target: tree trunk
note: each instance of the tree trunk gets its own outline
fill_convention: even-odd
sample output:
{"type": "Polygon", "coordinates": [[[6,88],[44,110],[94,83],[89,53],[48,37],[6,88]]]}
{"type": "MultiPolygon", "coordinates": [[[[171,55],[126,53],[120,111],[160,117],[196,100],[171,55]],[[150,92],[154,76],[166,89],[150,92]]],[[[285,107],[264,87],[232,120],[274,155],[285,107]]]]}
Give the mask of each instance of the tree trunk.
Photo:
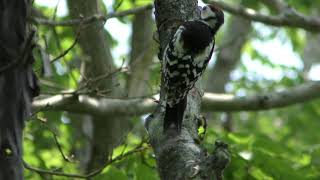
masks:
{"type": "Polygon", "coordinates": [[[154,30],[153,20],[151,15],[153,10],[148,10],[136,14],[132,24],[132,34],[131,45],[132,49],[130,55],[130,73],[128,79],[128,96],[131,97],[143,96],[152,93],[150,87],[147,82],[149,80],[151,71],[150,66],[152,63],[153,58],[156,52],[156,47],[155,43],[152,38],[154,30]]]}
{"type": "MultiPolygon", "coordinates": [[[[307,38],[306,36],[307,41],[306,45],[304,49],[304,52],[302,60],[304,65],[303,71],[304,73],[304,77],[306,80],[310,80],[309,75],[309,73],[313,65],[319,65],[320,63],[320,58],[319,60],[320,54],[319,50],[320,40],[320,33],[308,32],[307,33],[307,38]]],[[[314,9],[313,8],[313,13],[315,16],[320,14],[320,8],[318,7],[314,9]]]]}
{"type": "MultiPolygon", "coordinates": [[[[199,144],[199,138],[197,133],[198,125],[197,118],[198,120],[200,110],[201,90],[198,82],[196,87],[191,90],[188,95],[188,100],[182,127],[181,133],[179,134],[170,130],[163,134],[163,125],[164,109],[160,104],[154,113],[147,118],[146,123],[146,127],[148,131],[150,139],[157,161],[158,168],[161,179],[169,180],[178,179],[222,179],[222,172],[230,159],[230,157],[225,144],[217,141],[215,151],[207,155],[206,150],[201,148],[199,144]]],[[[197,6],[197,0],[178,0],[174,1],[170,0],[155,0],[155,13],[160,42],[160,50],[164,49],[173,33],[184,20],[195,19],[199,17],[199,10],[197,6]]],[[[162,99],[165,93],[163,88],[161,88],[161,97],[162,99]]]]}
{"type": "MultiPolygon", "coordinates": [[[[110,47],[106,40],[106,36],[104,28],[104,22],[99,21],[86,25],[77,27],[73,30],[77,33],[80,33],[79,38],[79,44],[83,52],[81,75],[82,73],[85,78],[83,78],[81,83],[83,84],[100,76],[112,73],[116,70],[110,50],[110,47]]],[[[92,122],[93,128],[91,144],[91,152],[87,168],[87,171],[91,171],[101,167],[106,162],[114,147],[120,144],[123,139],[123,137],[128,128],[128,121],[126,117],[119,117],[115,116],[103,117],[92,114],[92,122]]],[[[100,13],[100,8],[102,2],[95,0],[90,1],[86,0],[68,0],[68,7],[72,18],[86,17],[98,14],[100,13]]],[[[112,97],[119,97],[121,89],[117,86],[118,82],[117,78],[111,75],[111,76],[92,83],[85,88],[95,91],[90,96],[98,96],[98,92],[108,92],[105,96],[112,97]]]]}
{"type": "Polygon", "coordinates": [[[27,0],[2,0],[0,3],[0,23],[1,21],[0,31],[0,112],[0,180],[18,180],[23,179],[22,150],[22,133],[25,119],[26,119],[30,112],[32,97],[38,94],[38,88],[35,77],[32,71],[32,67],[33,59],[31,49],[32,51],[32,40],[33,32],[27,35],[26,26],[27,8],[29,4],[27,0]]]}

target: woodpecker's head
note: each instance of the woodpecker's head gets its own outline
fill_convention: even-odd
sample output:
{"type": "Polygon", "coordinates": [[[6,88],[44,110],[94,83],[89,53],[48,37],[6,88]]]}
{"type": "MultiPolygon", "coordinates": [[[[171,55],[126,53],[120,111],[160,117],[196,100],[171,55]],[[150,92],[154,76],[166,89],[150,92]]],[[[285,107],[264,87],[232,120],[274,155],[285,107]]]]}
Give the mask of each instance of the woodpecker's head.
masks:
{"type": "Polygon", "coordinates": [[[201,11],[201,20],[203,21],[211,27],[214,32],[216,32],[224,22],[224,14],[222,10],[220,9],[215,5],[207,5],[203,7],[201,11]]]}

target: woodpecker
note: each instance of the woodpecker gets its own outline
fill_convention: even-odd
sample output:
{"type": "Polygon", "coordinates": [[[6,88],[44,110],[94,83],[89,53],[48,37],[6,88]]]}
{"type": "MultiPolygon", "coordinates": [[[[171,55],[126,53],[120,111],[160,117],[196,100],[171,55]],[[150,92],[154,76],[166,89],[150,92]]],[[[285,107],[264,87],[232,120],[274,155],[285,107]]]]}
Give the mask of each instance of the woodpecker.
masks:
{"type": "Polygon", "coordinates": [[[166,92],[165,103],[164,131],[173,126],[179,133],[181,130],[183,117],[187,102],[187,93],[193,88],[195,83],[205,70],[208,63],[211,58],[214,48],[215,42],[214,38],[216,33],[224,22],[224,14],[216,5],[207,5],[202,8],[200,12],[200,19],[194,20],[186,21],[180,25],[164,50],[162,59],[163,61],[162,73],[164,78],[164,88],[166,92]]]}

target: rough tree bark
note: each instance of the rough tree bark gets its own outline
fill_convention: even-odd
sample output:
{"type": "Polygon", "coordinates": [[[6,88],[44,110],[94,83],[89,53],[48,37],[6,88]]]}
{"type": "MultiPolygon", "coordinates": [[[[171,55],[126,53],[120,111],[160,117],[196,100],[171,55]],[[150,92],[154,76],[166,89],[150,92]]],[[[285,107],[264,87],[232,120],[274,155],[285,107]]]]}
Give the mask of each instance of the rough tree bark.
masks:
{"type": "MultiPolygon", "coordinates": [[[[222,177],[222,172],[230,158],[225,143],[216,142],[216,150],[209,155],[206,154],[204,149],[201,148],[197,142],[199,142],[199,138],[197,132],[198,126],[197,117],[199,117],[201,95],[201,90],[198,83],[196,88],[192,89],[188,96],[188,101],[182,128],[181,133],[177,135],[175,131],[168,130],[164,135],[163,130],[163,123],[164,109],[160,104],[154,113],[147,118],[146,123],[146,127],[149,133],[150,141],[155,153],[161,179],[171,180],[172,179],[214,179],[212,178],[221,179],[222,177]]],[[[197,6],[197,0],[179,0],[175,1],[169,0],[155,0],[155,13],[160,42],[160,49],[164,49],[170,38],[181,22],[191,19],[195,19],[199,17],[199,10],[197,6]]],[[[161,90],[161,98],[163,98],[165,93],[162,87],[161,90]]]]}
{"type": "Polygon", "coordinates": [[[1,21],[0,31],[0,112],[0,180],[19,180],[23,179],[22,142],[22,133],[25,120],[30,113],[32,97],[38,94],[38,88],[35,77],[32,70],[33,57],[32,56],[32,39],[34,31],[27,33],[26,21],[27,13],[27,8],[29,5],[27,0],[2,0],[0,3],[0,23],[1,21]]]}

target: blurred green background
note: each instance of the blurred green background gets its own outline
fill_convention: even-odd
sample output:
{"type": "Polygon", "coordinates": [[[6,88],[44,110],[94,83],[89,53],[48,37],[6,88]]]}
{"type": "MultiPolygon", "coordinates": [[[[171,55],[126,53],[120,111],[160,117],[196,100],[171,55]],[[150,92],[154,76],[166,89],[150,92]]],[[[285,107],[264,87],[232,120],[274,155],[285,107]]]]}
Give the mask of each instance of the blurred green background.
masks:
{"type": "MultiPolygon", "coordinates": [[[[203,113],[208,122],[207,132],[204,137],[203,145],[211,152],[215,140],[220,139],[228,143],[232,154],[232,160],[225,172],[225,178],[229,180],[255,179],[264,180],[281,179],[285,180],[289,179],[293,180],[320,179],[320,101],[316,100],[311,102],[273,110],[254,112],[215,113],[214,111],[203,113]]],[[[276,91],[296,86],[311,80],[320,80],[320,48],[320,34],[296,28],[266,26],[260,23],[250,22],[226,13],[227,21],[217,37],[217,50],[204,76],[203,87],[208,92],[229,93],[243,96],[276,91]]],[[[92,122],[81,115],[77,115],[67,112],[39,112],[27,122],[24,132],[24,160],[29,164],[35,167],[68,173],[81,174],[88,170],[88,162],[92,152],[90,148],[95,128],[92,128],[92,122]],[[71,161],[64,161],[61,150],[71,161]],[[60,152],[57,143],[61,146],[60,152]]],[[[81,80],[81,62],[86,60],[82,49],[78,44],[68,52],[68,54],[50,65],[50,73],[44,71],[42,67],[45,58],[53,59],[70,47],[76,37],[71,27],[36,25],[38,32],[37,47],[34,52],[36,62],[34,67],[40,79],[42,95],[52,95],[57,94],[64,90],[77,89],[81,80]]],[[[142,151],[128,155],[110,164],[98,175],[92,179],[106,179],[123,180],[128,179],[143,180],[158,179],[155,158],[152,151],[147,142],[147,135],[143,125],[144,116],[130,117],[130,124],[128,130],[123,137],[117,137],[119,142],[113,152],[111,157],[116,158],[138,146],[143,147],[142,151]]],[[[143,23],[147,17],[153,21],[153,13],[148,13],[139,19],[133,16],[109,19],[104,26],[105,40],[109,45],[113,58],[113,63],[119,68],[124,60],[126,67],[133,66],[130,60],[133,56],[132,45],[141,43],[143,39],[134,40],[131,35],[138,31],[145,32],[147,27],[153,31],[152,38],[156,31],[155,25],[138,28],[134,23],[143,23]]],[[[152,39],[148,46],[153,47],[148,50],[151,57],[143,68],[137,69],[145,72],[144,79],[137,79],[143,83],[131,85],[133,73],[129,72],[118,73],[119,87],[124,89],[122,97],[146,96],[158,93],[160,81],[160,64],[157,58],[157,43],[152,39]],[[130,95],[132,86],[137,90],[139,85],[143,90],[137,94],[130,95]]],[[[34,7],[42,16],[59,21],[70,19],[66,0],[35,0],[34,7]]],[[[153,3],[151,0],[98,0],[101,13],[106,14],[117,11],[121,11],[153,3]]],[[[305,15],[320,15],[320,1],[304,0],[286,0],[285,2],[305,15]]],[[[266,14],[276,15],[277,11],[262,1],[246,0],[229,0],[230,4],[240,4],[266,14]]],[[[25,170],[25,179],[74,179],[25,170]]]]}

